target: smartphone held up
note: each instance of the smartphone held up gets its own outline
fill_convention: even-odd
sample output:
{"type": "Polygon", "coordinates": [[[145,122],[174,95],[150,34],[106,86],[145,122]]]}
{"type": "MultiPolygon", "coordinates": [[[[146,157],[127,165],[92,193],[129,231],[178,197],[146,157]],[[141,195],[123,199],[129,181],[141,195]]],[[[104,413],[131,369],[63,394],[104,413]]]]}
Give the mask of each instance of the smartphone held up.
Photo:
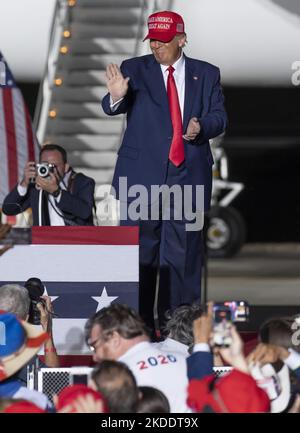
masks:
{"type": "Polygon", "coordinates": [[[245,301],[226,301],[221,303],[215,303],[213,309],[214,316],[213,335],[213,345],[220,347],[229,347],[232,342],[231,331],[231,327],[232,323],[241,322],[247,322],[249,319],[249,304],[245,301]]]}

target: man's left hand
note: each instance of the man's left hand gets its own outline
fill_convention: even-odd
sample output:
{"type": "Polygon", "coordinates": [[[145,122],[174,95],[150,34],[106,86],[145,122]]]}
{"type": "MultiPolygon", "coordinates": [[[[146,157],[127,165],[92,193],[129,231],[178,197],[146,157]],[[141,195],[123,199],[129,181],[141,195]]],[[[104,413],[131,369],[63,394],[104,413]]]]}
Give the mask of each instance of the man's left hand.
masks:
{"type": "Polygon", "coordinates": [[[284,362],[290,354],[288,350],[283,347],[271,344],[259,343],[253,351],[248,356],[247,360],[248,364],[253,363],[257,363],[260,365],[264,365],[270,363],[274,363],[280,360],[284,362]]]}
{"type": "Polygon", "coordinates": [[[244,373],[248,374],[249,372],[247,363],[243,353],[243,342],[239,334],[236,329],[236,327],[232,324],[230,327],[230,332],[232,340],[232,344],[228,347],[220,347],[219,352],[226,364],[231,366],[236,369],[244,373]]]}
{"type": "Polygon", "coordinates": [[[44,177],[37,176],[36,181],[37,186],[41,188],[43,190],[51,194],[57,190],[58,188],[58,181],[56,177],[53,173],[51,173],[49,174],[51,175],[46,178],[42,178],[44,177]]]}
{"type": "Polygon", "coordinates": [[[209,344],[212,331],[213,321],[213,302],[208,302],[207,307],[207,313],[203,313],[200,318],[194,320],[193,324],[194,344],[203,343],[209,344]]]}
{"type": "Polygon", "coordinates": [[[52,331],[52,317],[51,313],[53,313],[53,309],[51,301],[51,297],[45,295],[41,297],[45,302],[45,306],[41,303],[37,303],[37,307],[40,312],[41,317],[40,319],[41,325],[44,331],[49,333],[50,335],[52,331]]]}
{"type": "Polygon", "coordinates": [[[195,140],[197,136],[200,132],[201,130],[201,126],[198,119],[195,117],[194,117],[190,119],[186,132],[183,136],[184,139],[188,141],[190,141],[195,140]]]}

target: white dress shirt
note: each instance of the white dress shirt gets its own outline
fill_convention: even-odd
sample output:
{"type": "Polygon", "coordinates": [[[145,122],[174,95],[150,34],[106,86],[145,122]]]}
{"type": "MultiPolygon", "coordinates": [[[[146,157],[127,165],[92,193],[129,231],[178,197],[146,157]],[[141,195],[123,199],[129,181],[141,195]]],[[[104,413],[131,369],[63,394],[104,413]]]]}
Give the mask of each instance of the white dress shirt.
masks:
{"type": "Polygon", "coordinates": [[[51,403],[46,395],[42,393],[35,390],[31,390],[23,386],[19,388],[19,390],[11,397],[14,399],[20,400],[19,399],[28,401],[34,404],[40,408],[44,410],[47,410],[48,408],[52,408],[52,403],[51,403]]]}
{"type": "MultiPolygon", "coordinates": [[[[184,110],[185,87],[185,59],[182,53],[180,58],[172,65],[175,70],[173,73],[178,95],[182,118],[183,120],[184,110]]],[[[166,89],[167,89],[167,83],[169,72],[168,70],[169,66],[165,65],[160,65],[162,71],[166,89]]]]}
{"type": "Polygon", "coordinates": [[[186,345],[171,338],[167,338],[163,341],[155,343],[151,343],[155,348],[161,351],[166,352],[175,351],[182,354],[183,356],[188,357],[189,355],[189,350],[188,352],[189,347],[186,345]]]}

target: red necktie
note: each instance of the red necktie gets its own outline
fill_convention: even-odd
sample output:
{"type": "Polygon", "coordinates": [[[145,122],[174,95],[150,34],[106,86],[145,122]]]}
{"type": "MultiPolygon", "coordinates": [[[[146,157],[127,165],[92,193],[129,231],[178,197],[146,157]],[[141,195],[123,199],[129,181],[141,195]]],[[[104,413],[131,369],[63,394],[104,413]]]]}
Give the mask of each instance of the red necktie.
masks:
{"type": "Polygon", "coordinates": [[[173,136],[169,154],[169,159],[175,166],[179,166],[185,159],[184,154],[184,145],[182,136],[183,134],[183,130],[181,113],[178,95],[175,80],[173,74],[174,70],[173,66],[169,66],[168,70],[169,72],[167,83],[167,92],[172,123],[173,127],[173,136]]]}

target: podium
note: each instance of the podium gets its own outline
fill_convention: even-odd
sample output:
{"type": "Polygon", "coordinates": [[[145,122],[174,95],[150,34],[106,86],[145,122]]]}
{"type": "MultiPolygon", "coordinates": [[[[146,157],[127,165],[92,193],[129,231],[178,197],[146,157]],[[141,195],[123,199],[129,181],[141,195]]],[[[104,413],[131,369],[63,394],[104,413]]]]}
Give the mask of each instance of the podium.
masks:
{"type": "Polygon", "coordinates": [[[28,236],[28,243],[17,244],[0,258],[0,284],[15,283],[22,285],[29,277],[37,277],[45,284],[45,294],[51,295],[54,312],[58,317],[53,320],[53,334],[56,347],[59,355],[92,355],[85,344],[84,333],[84,326],[87,319],[97,312],[113,303],[124,303],[138,310],[139,264],[138,227],[75,227],[32,227],[28,236]]]}

